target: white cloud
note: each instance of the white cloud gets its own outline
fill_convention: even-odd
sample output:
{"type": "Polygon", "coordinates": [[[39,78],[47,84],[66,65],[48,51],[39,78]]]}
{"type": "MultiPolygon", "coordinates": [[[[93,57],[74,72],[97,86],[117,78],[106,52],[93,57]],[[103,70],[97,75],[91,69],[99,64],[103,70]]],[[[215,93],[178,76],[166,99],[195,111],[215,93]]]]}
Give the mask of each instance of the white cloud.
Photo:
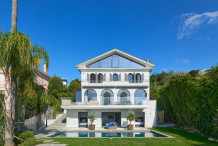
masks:
{"type": "Polygon", "coordinates": [[[196,29],[198,27],[203,23],[208,24],[214,24],[218,22],[218,11],[214,11],[216,12],[207,12],[199,14],[191,13],[184,14],[180,17],[184,19],[184,20],[180,26],[178,30],[178,33],[177,37],[178,39],[182,39],[183,37],[188,36],[192,34],[195,28],[196,29]]]}
{"type": "Polygon", "coordinates": [[[190,63],[190,60],[186,59],[184,59],[183,58],[182,63],[187,63],[185,64],[190,63]]]}

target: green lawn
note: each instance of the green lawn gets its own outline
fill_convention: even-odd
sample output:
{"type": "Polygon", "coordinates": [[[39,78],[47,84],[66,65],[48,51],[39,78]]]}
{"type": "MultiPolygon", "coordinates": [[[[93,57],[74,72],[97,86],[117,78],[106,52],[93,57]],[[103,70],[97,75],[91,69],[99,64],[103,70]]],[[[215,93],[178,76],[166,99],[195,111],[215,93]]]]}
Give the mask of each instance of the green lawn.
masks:
{"type": "Polygon", "coordinates": [[[59,142],[62,144],[67,144],[71,146],[83,145],[93,145],[98,146],[98,145],[102,146],[107,145],[150,145],[168,145],[195,145],[218,145],[218,143],[214,142],[208,141],[208,138],[195,133],[192,133],[185,131],[177,129],[169,128],[154,128],[153,130],[170,135],[176,138],[112,138],[114,139],[106,138],[52,138],[55,142],[59,142]]]}

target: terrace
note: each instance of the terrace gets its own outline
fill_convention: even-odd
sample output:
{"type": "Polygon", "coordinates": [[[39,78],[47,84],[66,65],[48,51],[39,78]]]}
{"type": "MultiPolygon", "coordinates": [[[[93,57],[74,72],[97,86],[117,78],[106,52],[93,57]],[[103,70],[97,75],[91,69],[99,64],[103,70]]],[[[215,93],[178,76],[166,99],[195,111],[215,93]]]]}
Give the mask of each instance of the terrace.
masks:
{"type": "Polygon", "coordinates": [[[143,101],[139,104],[133,104],[131,101],[127,100],[122,100],[119,102],[114,102],[110,104],[106,104],[106,102],[104,102],[101,104],[97,101],[92,100],[87,102],[73,102],[70,97],[62,97],[61,100],[61,107],[64,109],[144,109],[148,107],[149,102],[153,102],[149,100],[145,100],[143,101]]]}

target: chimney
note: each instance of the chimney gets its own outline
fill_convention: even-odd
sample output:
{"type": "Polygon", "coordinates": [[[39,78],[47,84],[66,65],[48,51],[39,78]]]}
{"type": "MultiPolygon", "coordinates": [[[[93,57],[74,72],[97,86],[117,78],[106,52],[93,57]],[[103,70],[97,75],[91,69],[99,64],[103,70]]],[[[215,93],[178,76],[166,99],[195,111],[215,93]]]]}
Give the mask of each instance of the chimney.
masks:
{"type": "Polygon", "coordinates": [[[48,68],[45,62],[44,65],[44,71],[47,75],[48,73],[48,68]]]}
{"type": "Polygon", "coordinates": [[[150,63],[150,59],[147,59],[146,62],[150,63]]]}

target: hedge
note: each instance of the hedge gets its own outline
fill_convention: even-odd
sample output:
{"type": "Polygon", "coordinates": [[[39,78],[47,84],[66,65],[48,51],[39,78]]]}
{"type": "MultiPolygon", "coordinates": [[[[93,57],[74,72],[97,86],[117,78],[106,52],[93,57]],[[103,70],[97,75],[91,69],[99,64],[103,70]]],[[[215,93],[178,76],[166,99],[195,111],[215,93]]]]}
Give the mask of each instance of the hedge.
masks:
{"type": "Polygon", "coordinates": [[[160,93],[161,99],[165,112],[170,119],[175,122],[178,126],[194,128],[198,130],[203,134],[209,136],[217,137],[217,133],[215,129],[215,123],[214,119],[218,108],[218,67],[212,67],[206,75],[199,77],[192,77],[191,75],[181,76],[178,75],[173,77],[169,83],[161,89],[160,93]]]}

